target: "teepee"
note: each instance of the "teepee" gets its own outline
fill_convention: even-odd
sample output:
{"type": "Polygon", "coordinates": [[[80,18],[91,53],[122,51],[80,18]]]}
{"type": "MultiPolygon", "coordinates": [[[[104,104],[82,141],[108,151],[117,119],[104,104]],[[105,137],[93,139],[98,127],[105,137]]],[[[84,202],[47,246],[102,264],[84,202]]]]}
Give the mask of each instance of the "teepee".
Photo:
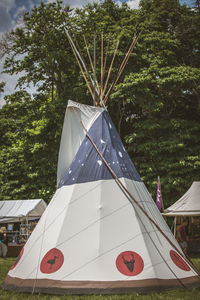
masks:
{"type": "Polygon", "coordinates": [[[200,286],[200,281],[198,273],[184,255],[182,251],[160,213],[141,179],[124,147],[108,113],[104,107],[89,106],[69,101],[64,122],[59,155],[57,180],[58,188],[56,192],[35,229],[3,282],[3,288],[7,290],[64,294],[100,293],[100,294],[138,292],[142,292],[192,286],[193,287],[200,286]]]}
{"type": "Polygon", "coordinates": [[[54,196],[14,265],[11,268],[3,284],[3,288],[20,291],[33,292],[62,293],[118,293],[134,291],[142,291],[167,288],[199,285],[200,281],[197,273],[186,259],[142,181],[129,157],[107,112],[102,108],[83,105],[69,101],[63,128],[58,167],[58,188],[54,196]],[[133,201],[129,194],[131,194],[140,206],[133,201]]]}

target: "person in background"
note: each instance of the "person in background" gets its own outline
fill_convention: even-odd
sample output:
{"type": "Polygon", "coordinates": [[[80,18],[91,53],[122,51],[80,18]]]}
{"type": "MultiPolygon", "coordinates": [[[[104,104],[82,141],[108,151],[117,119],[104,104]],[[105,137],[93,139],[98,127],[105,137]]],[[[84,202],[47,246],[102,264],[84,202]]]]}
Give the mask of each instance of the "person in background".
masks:
{"type": "Polygon", "coordinates": [[[181,247],[184,253],[187,254],[188,243],[187,240],[187,231],[188,223],[188,219],[184,219],[182,224],[180,224],[177,228],[177,240],[181,247]]]}
{"type": "Polygon", "coordinates": [[[6,258],[7,253],[8,249],[8,238],[6,233],[6,229],[5,227],[1,227],[0,230],[0,257],[6,258]]]}

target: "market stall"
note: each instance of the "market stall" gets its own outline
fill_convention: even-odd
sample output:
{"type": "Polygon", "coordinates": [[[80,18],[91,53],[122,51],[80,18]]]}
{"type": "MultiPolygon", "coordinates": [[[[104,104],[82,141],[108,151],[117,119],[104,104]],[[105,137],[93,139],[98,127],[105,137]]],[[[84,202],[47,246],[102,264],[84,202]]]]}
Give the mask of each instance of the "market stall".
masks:
{"type": "Polygon", "coordinates": [[[30,235],[47,206],[47,205],[43,199],[32,199],[30,200],[12,200],[0,201],[0,227],[5,227],[8,238],[8,252],[7,256],[17,256],[30,235]]]}

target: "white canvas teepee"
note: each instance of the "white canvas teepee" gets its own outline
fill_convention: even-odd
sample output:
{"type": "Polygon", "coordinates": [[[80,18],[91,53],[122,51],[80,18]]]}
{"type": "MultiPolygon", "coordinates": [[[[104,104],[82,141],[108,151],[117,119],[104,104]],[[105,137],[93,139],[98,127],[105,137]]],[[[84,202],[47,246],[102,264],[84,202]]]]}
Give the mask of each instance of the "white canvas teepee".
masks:
{"type": "Polygon", "coordinates": [[[142,292],[200,285],[199,276],[190,263],[185,257],[147,190],[128,155],[108,114],[104,109],[79,104],[69,101],[64,123],[58,165],[58,188],[54,196],[14,265],[11,268],[3,283],[4,289],[20,291],[64,294],[99,293],[124,293],[138,291],[142,292]]]}

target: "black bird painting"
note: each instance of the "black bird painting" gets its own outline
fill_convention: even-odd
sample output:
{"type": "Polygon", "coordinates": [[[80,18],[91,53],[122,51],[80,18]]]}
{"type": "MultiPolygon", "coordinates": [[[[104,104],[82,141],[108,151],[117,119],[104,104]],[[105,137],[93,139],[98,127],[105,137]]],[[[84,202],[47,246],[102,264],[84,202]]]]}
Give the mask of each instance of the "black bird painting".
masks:
{"type": "Polygon", "coordinates": [[[47,262],[50,266],[50,270],[54,264],[55,264],[56,260],[58,257],[59,256],[54,256],[54,258],[47,261],[47,262]]]}

